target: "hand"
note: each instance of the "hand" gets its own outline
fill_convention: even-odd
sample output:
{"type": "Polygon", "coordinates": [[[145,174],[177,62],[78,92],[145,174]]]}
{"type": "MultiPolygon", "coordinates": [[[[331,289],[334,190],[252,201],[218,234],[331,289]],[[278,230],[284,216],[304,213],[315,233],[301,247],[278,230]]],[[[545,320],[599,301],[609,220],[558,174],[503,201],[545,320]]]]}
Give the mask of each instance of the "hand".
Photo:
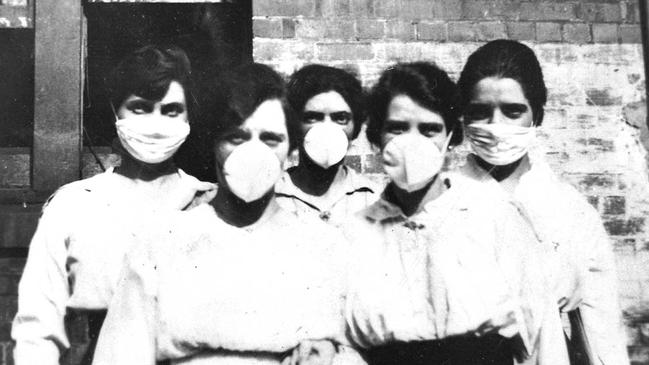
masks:
{"type": "Polygon", "coordinates": [[[330,340],[308,340],[302,342],[293,349],[292,353],[283,360],[281,364],[284,365],[330,365],[333,363],[333,359],[336,353],[335,345],[330,340]]]}

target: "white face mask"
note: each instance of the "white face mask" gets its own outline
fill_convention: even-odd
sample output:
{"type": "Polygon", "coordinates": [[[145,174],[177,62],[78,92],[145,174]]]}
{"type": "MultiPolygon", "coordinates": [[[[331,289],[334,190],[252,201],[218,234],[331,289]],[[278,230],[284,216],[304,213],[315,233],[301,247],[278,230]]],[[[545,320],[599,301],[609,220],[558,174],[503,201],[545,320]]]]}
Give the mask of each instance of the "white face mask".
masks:
{"type": "Polygon", "coordinates": [[[275,184],[281,176],[282,172],[281,162],[271,148],[260,142],[254,141],[250,141],[242,144],[236,147],[225,160],[222,171],[228,187],[232,193],[247,203],[260,199],[266,194],[273,189],[275,184]]]}
{"type": "Polygon", "coordinates": [[[156,117],[149,115],[137,115],[117,120],[115,124],[118,136],[122,145],[131,156],[140,161],[151,164],[159,163],[167,160],[172,157],[186,139],[190,131],[190,127],[188,123],[185,119],[176,118],[156,117]]]}
{"type": "Polygon", "coordinates": [[[423,136],[418,134],[408,134],[394,137],[385,147],[382,152],[383,164],[385,170],[395,184],[400,188],[409,192],[412,192],[423,188],[434,179],[441,169],[444,163],[445,153],[451,138],[451,133],[444,144],[442,152],[437,146],[432,139],[423,136]]]}
{"type": "Polygon", "coordinates": [[[465,134],[470,143],[473,150],[480,158],[489,163],[496,166],[501,166],[510,164],[522,158],[527,152],[535,137],[536,127],[526,127],[504,124],[492,124],[476,123],[465,126],[465,134]]]}
{"type": "Polygon", "coordinates": [[[321,122],[312,127],[305,135],[303,144],[304,150],[312,161],[324,169],[326,169],[340,162],[345,156],[348,150],[349,142],[346,135],[341,127],[332,123],[325,122],[321,122]]]}

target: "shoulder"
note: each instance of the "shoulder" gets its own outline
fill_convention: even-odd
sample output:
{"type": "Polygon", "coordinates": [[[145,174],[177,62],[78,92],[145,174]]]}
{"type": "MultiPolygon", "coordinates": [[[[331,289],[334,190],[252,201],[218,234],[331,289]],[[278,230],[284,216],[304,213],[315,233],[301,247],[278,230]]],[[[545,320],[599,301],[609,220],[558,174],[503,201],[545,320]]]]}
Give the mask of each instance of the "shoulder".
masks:
{"type": "Polygon", "coordinates": [[[105,172],[94,176],[69,183],[60,187],[48,198],[43,207],[44,210],[50,210],[78,206],[82,204],[88,204],[92,202],[89,198],[104,193],[106,186],[110,186],[111,182],[110,176],[113,172],[105,172]]]}

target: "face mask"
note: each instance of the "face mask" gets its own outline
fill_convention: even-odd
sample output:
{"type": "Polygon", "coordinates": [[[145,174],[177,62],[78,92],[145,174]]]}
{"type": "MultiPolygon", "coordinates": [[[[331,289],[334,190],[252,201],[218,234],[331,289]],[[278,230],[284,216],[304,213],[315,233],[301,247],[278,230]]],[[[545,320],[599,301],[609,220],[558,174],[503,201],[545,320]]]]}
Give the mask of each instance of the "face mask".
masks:
{"type": "Polygon", "coordinates": [[[529,148],[535,137],[535,127],[522,127],[513,125],[501,124],[490,124],[476,123],[465,126],[465,134],[469,141],[474,152],[485,161],[496,166],[501,166],[510,164],[520,159],[527,153],[529,148]]]}
{"type": "Polygon", "coordinates": [[[151,164],[159,163],[167,160],[172,157],[186,139],[190,131],[190,127],[187,121],[183,119],[154,117],[150,116],[134,116],[117,120],[115,125],[119,139],[122,145],[131,156],[140,161],[151,164]]]}
{"type": "Polygon", "coordinates": [[[349,143],[346,135],[340,126],[326,122],[318,123],[309,130],[305,136],[303,144],[304,150],[310,159],[319,166],[326,169],[340,162],[345,156],[347,152],[349,143]]]}
{"type": "Polygon", "coordinates": [[[261,142],[252,141],[246,142],[236,147],[225,160],[222,171],[228,187],[232,193],[247,203],[260,199],[262,197],[272,189],[281,176],[282,172],[281,164],[273,150],[261,142]]]}
{"type": "Polygon", "coordinates": [[[427,184],[431,182],[441,169],[444,163],[445,153],[451,138],[451,133],[447,138],[441,151],[431,139],[418,134],[395,136],[385,147],[382,152],[383,164],[386,172],[394,183],[400,188],[408,192],[412,192],[424,188],[427,184]]]}

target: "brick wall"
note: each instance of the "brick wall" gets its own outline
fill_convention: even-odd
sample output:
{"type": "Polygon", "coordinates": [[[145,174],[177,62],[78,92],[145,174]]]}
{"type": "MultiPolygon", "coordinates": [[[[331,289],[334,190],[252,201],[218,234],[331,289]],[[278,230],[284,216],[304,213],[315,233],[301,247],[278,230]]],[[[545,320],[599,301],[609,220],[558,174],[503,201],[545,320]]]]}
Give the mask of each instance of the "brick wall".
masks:
{"type": "MultiPolygon", "coordinates": [[[[546,146],[548,161],[562,177],[576,186],[600,212],[615,246],[620,282],[620,297],[624,310],[631,355],[636,364],[649,364],[649,222],[645,222],[649,212],[648,163],[649,132],[646,126],[645,77],[643,67],[638,4],[634,1],[598,0],[594,1],[430,0],[254,0],[254,56],[256,60],[271,65],[286,75],[307,63],[323,63],[344,67],[358,74],[366,86],[371,86],[386,66],[398,61],[430,60],[439,64],[456,77],[468,55],[485,41],[498,38],[510,38],[524,41],[534,49],[542,62],[550,95],[541,141],[546,146]]],[[[11,364],[9,331],[16,304],[16,285],[25,260],[0,258],[0,365],[11,364]]],[[[0,26],[31,27],[33,0],[0,0],[0,26]]],[[[349,161],[354,167],[377,179],[382,179],[379,161],[361,137],[354,145],[349,161]]],[[[24,185],[29,175],[28,170],[6,179],[14,185],[24,185]]],[[[22,224],[17,219],[0,216],[1,228],[22,224]]],[[[84,176],[97,173],[89,157],[84,159],[84,176]]],[[[25,213],[31,221],[37,215],[29,208],[25,213]]],[[[19,154],[8,159],[30,159],[27,154],[19,154]]],[[[461,162],[462,153],[454,158],[461,162]]]]}
{"type": "MultiPolygon", "coordinates": [[[[285,75],[308,63],[323,63],[345,68],[357,74],[366,86],[371,86],[385,67],[399,61],[429,60],[441,65],[456,78],[469,54],[486,41],[501,38],[519,39],[534,48],[542,64],[550,94],[540,143],[545,146],[549,163],[559,175],[579,189],[600,212],[615,248],[620,282],[620,300],[624,310],[631,356],[635,364],[649,364],[649,223],[646,218],[649,210],[648,159],[649,133],[646,126],[646,98],[638,5],[636,1],[600,0],[596,1],[420,0],[254,0],[254,59],[272,66],[285,75]]],[[[363,137],[355,142],[350,160],[365,173],[380,179],[379,161],[363,137]]],[[[461,161],[463,148],[454,159],[461,161]]]]}

